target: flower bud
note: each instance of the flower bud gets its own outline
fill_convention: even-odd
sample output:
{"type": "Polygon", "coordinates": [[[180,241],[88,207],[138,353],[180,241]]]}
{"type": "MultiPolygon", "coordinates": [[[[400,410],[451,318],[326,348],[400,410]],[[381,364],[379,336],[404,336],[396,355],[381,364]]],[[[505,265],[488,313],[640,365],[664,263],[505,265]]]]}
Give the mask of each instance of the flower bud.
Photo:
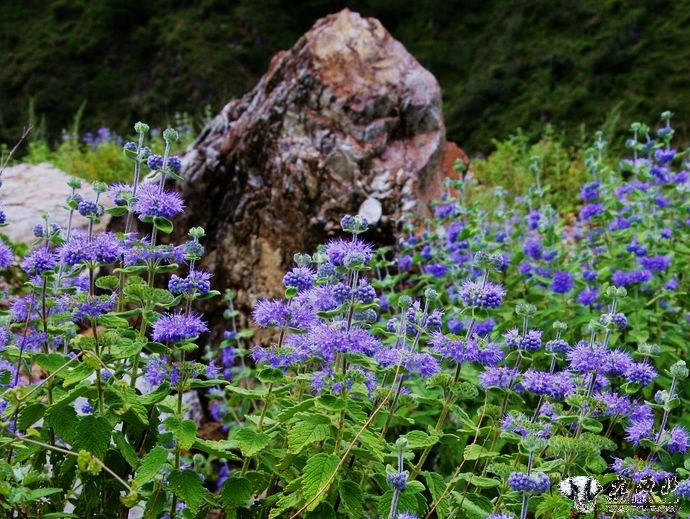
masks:
{"type": "Polygon", "coordinates": [[[139,121],[139,122],[135,123],[134,128],[135,132],[138,134],[144,134],[148,133],[150,129],[149,125],[139,121]]]}
{"type": "Polygon", "coordinates": [[[680,379],[684,379],[688,378],[689,372],[685,361],[680,360],[673,364],[669,370],[670,376],[680,379]]]}
{"type": "Polygon", "coordinates": [[[563,331],[567,330],[568,326],[566,323],[559,321],[555,321],[552,325],[553,329],[557,331],[563,331]]]}
{"type": "Polygon", "coordinates": [[[437,300],[439,296],[438,292],[432,288],[427,288],[424,293],[424,296],[426,300],[432,302],[437,300]]]}
{"type": "Polygon", "coordinates": [[[299,266],[304,267],[310,264],[312,260],[311,256],[308,254],[296,253],[293,258],[294,262],[299,266]]]}
{"type": "Polygon", "coordinates": [[[653,344],[643,343],[638,346],[638,350],[641,354],[651,356],[660,354],[660,346],[657,344],[653,344]]]}
{"type": "Polygon", "coordinates": [[[166,143],[168,143],[175,142],[179,140],[179,135],[178,133],[175,129],[171,128],[167,128],[163,133],[163,137],[166,143]]]}
{"type": "Polygon", "coordinates": [[[409,307],[411,306],[413,302],[411,297],[407,295],[404,295],[399,298],[399,303],[400,307],[405,308],[409,307]]]}

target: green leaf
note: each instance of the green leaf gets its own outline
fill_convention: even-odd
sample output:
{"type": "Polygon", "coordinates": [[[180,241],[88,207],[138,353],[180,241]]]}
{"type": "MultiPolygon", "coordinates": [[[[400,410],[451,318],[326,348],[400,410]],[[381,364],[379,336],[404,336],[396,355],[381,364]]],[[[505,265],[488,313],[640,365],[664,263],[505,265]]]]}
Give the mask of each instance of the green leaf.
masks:
{"type": "Polygon", "coordinates": [[[288,450],[292,453],[299,453],[305,446],[325,440],[331,436],[331,423],[329,418],[321,415],[309,415],[296,423],[288,433],[288,450]]]}
{"type": "Polygon", "coordinates": [[[77,436],[77,427],[79,420],[75,410],[71,405],[58,405],[50,408],[46,411],[45,420],[46,425],[52,429],[58,437],[68,443],[72,444],[77,436]]]}
{"type": "Polygon", "coordinates": [[[105,290],[112,291],[117,287],[119,283],[119,279],[115,276],[111,275],[106,275],[108,276],[103,276],[96,279],[95,284],[98,287],[105,290]]]}
{"type": "Polygon", "coordinates": [[[329,410],[334,411],[341,411],[347,407],[347,402],[344,398],[340,398],[333,395],[325,394],[320,396],[317,400],[319,405],[329,410]]]}
{"type": "MultiPolygon", "coordinates": [[[[68,371],[64,376],[63,387],[68,387],[82,381],[91,375],[95,370],[83,363],[78,365],[72,369],[68,368],[64,371],[68,371]]],[[[58,375],[59,377],[62,373],[58,375]]]]}
{"type": "Polygon", "coordinates": [[[197,426],[195,422],[188,420],[181,421],[176,417],[170,417],[165,420],[165,426],[175,435],[179,448],[185,451],[190,449],[196,440],[197,426]]]}
{"type": "Polygon", "coordinates": [[[462,502],[462,507],[465,511],[468,518],[471,519],[483,519],[487,517],[491,514],[493,507],[492,503],[485,497],[481,495],[470,493],[465,493],[462,502]]]}
{"type": "Polygon", "coordinates": [[[335,472],[339,462],[339,457],[331,454],[324,453],[320,453],[309,458],[303,470],[303,474],[300,480],[304,499],[309,503],[313,498],[314,500],[306,510],[310,511],[314,510],[319,503],[327,497],[328,491],[330,485],[329,480],[335,472]]]}
{"type": "Polygon", "coordinates": [[[60,492],[64,492],[62,488],[39,488],[37,489],[29,490],[26,495],[26,501],[34,501],[60,492]]]}
{"type": "Polygon", "coordinates": [[[126,319],[108,314],[98,316],[97,323],[104,327],[111,328],[129,328],[129,323],[126,319]]]}
{"type": "Polygon", "coordinates": [[[168,487],[180,500],[184,501],[191,510],[196,510],[201,502],[205,500],[210,502],[211,498],[211,494],[204,486],[198,474],[191,470],[173,470],[168,477],[168,487]]]}
{"type": "Polygon", "coordinates": [[[260,432],[256,432],[250,429],[241,429],[237,434],[237,439],[240,445],[240,449],[243,455],[249,457],[253,456],[267,446],[270,442],[270,438],[266,433],[260,432]]]}
{"type": "Polygon", "coordinates": [[[72,359],[66,359],[63,355],[55,353],[48,354],[44,354],[35,354],[33,359],[35,363],[39,365],[42,369],[49,373],[51,373],[55,371],[61,367],[67,362],[72,359]]]}
{"type": "Polygon", "coordinates": [[[603,424],[597,420],[590,417],[586,417],[582,422],[582,427],[587,430],[597,433],[601,432],[603,428],[603,424]]]}
{"type": "Polygon", "coordinates": [[[364,516],[363,512],[364,500],[364,496],[359,484],[353,481],[346,480],[341,482],[339,486],[339,494],[341,501],[340,509],[344,510],[350,519],[360,519],[364,516]]]}
{"type": "Polygon", "coordinates": [[[243,477],[237,476],[233,476],[225,481],[221,487],[220,495],[223,506],[226,511],[234,509],[246,504],[252,495],[252,486],[249,480],[243,477]]]}
{"type": "Polygon", "coordinates": [[[430,447],[437,443],[439,439],[438,437],[431,437],[427,432],[416,430],[412,430],[403,437],[408,441],[408,448],[414,449],[430,447]]]}
{"type": "Polygon", "coordinates": [[[127,207],[123,206],[115,206],[107,209],[106,208],[106,212],[115,217],[121,217],[128,213],[128,211],[127,207]]]}
{"type": "Polygon", "coordinates": [[[311,398],[303,401],[291,407],[284,409],[275,419],[283,424],[293,418],[296,414],[302,411],[309,409],[314,406],[315,399],[311,398]]]}
{"type": "Polygon", "coordinates": [[[153,480],[167,461],[168,455],[168,451],[162,446],[158,446],[154,448],[142,458],[133,481],[137,486],[141,486],[153,480]]]}
{"type": "Polygon", "coordinates": [[[42,418],[45,414],[46,408],[43,404],[35,403],[36,404],[31,404],[23,408],[19,414],[17,426],[21,430],[25,430],[42,418]]]}
{"type": "MultiPolygon", "coordinates": [[[[399,496],[397,510],[400,512],[406,512],[408,511],[414,513],[417,511],[417,501],[415,494],[407,492],[406,488],[399,496]]],[[[388,518],[390,514],[394,492],[389,488],[381,497],[378,504],[378,512],[383,517],[388,518]]]]}
{"type": "Polygon", "coordinates": [[[166,234],[170,234],[173,231],[174,227],[171,221],[166,218],[162,217],[154,217],[152,222],[155,227],[160,231],[166,234]]]}
{"type": "Polygon", "coordinates": [[[264,368],[259,371],[257,376],[261,382],[268,384],[275,383],[279,383],[284,381],[285,377],[281,369],[274,368],[264,368]]]}
{"type": "Polygon", "coordinates": [[[163,382],[157,389],[152,392],[145,395],[141,395],[139,398],[140,403],[144,405],[149,405],[158,403],[162,401],[170,392],[170,386],[167,382],[163,382]]]}
{"type": "MultiPolygon", "coordinates": [[[[437,503],[440,497],[444,494],[446,483],[442,476],[433,472],[425,472],[424,474],[426,482],[432,497],[434,503],[437,503]]],[[[448,509],[449,505],[447,497],[437,505],[437,517],[449,517],[448,509]]]]}
{"type": "Polygon", "coordinates": [[[119,452],[125,460],[132,468],[136,468],[139,462],[136,451],[132,445],[131,445],[120,431],[113,431],[113,440],[119,452]]]}
{"type": "Polygon", "coordinates": [[[109,421],[105,417],[89,415],[82,418],[79,422],[76,429],[77,434],[73,446],[73,450],[78,451],[83,449],[89,452],[101,460],[104,456],[109,445],[112,431],[112,427],[109,421]]]}
{"type": "Polygon", "coordinates": [[[463,455],[464,459],[469,460],[475,460],[484,457],[496,457],[499,453],[495,452],[491,452],[481,446],[481,445],[475,443],[466,446],[463,455]]]}

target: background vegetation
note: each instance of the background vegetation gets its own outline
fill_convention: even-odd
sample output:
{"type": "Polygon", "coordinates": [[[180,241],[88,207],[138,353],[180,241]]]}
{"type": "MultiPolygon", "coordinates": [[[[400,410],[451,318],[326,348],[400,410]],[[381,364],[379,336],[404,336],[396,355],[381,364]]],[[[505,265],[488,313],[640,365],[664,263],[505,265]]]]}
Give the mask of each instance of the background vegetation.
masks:
{"type": "MultiPolygon", "coordinates": [[[[13,141],[32,113],[38,125],[54,143],[85,100],[82,128],[94,130],[102,125],[127,134],[126,121],[141,119],[172,122],[174,110],[186,111],[199,119],[208,104],[214,111],[233,97],[242,95],[255,84],[275,52],[288,47],[320,17],[346,7],[377,18],[439,79],[444,92],[449,136],[471,153],[491,151],[493,138],[504,139],[520,126],[530,138],[541,132],[546,121],[560,127],[576,128],[584,123],[591,130],[600,127],[606,114],[619,104],[623,120],[652,120],[662,108],[677,112],[679,121],[689,120],[684,112],[690,104],[690,34],[685,29],[690,21],[690,4],[684,0],[660,6],[652,1],[583,0],[463,1],[422,0],[415,2],[384,0],[282,2],[278,0],[206,0],[194,2],[155,0],[134,3],[126,0],[29,0],[18,2],[3,1],[0,22],[0,142],[13,141]]],[[[678,125],[676,137],[679,144],[687,142],[687,126],[678,125]]],[[[568,140],[577,138],[577,130],[565,136],[568,140]]]]}

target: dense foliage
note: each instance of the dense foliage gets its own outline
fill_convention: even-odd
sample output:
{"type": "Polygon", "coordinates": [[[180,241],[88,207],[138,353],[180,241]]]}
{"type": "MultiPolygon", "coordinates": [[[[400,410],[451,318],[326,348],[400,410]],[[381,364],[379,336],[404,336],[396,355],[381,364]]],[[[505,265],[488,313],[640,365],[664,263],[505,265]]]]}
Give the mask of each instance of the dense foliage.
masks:
{"type": "MultiPolygon", "coordinates": [[[[631,155],[612,168],[603,160],[606,144],[601,133],[581,157],[588,179],[581,188],[577,217],[567,223],[550,203],[538,156],[528,163],[535,180],[525,196],[513,198],[496,189],[492,210],[487,211],[470,182],[451,181],[428,222],[407,221],[397,246],[377,249],[366,241],[367,221],[348,215],[341,220],[343,233],[309,254],[296,254],[294,267],[284,276],[284,298],[259,301],[252,316],[266,343],[249,345],[254,331],[238,329],[232,293],[226,293],[228,327],[220,344],[198,350],[207,327],[194,302],[221,294],[211,289],[211,275],[202,269],[204,229],[192,228],[186,244],[161,244],[160,236],[172,232],[174,217],[184,210],[184,202],[165,182],[179,178],[180,160],[169,154],[178,132],[165,130],[163,155],[154,154],[146,147],[147,125],[136,124],[138,141],[124,144],[124,154],[135,164],[132,184],[95,185],[97,193],[108,191],[115,205],[107,211],[124,219],[125,233],[81,234],[45,222],[36,226],[36,247],[18,265],[27,279],[24,292],[13,299],[0,328],[1,417],[0,452],[0,506],[12,517],[126,517],[130,508],[143,509],[144,517],[205,517],[216,508],[229,517],[467,518],[570,517],[572,502],[559,493],[557,483],[570,476],[594,476],[603,489],[622,478],[621,502],[671,500],[690,513],[690,498],[688,358],[688,187],[687,156],[673,147],[669,112],[656,132],[636,122],[627,145],[631,155]],[[190,413],[196,393],[204,393],[217,428],[209,436],[190,413]],[[135,218],[152,229],[133,233],[135,218]],[[152,171],[143,182],[143,166],[152,171]]],[[[66,205],[71,217],[97,221],[106,209],[96,200],[83,199],[74,180],[66,205]]],[[[17,270],[11,248],[1,245],[0,265],[17,270]]],[[[596,501],[601,512],[606,495],[596,501]]]]}
{"type": "MultiPolygon", "coordinates": [[[[450,138],[469,152],[488,151],[494,138],[502,139],[519,126],[534,135],[546,120],[573,129],[581,123],[597,129],[605,116],[620,102],[626,120],[652,118],[660,105],[681,112],[690,104],[690,84],[686,2],[674,2],[661,9],[652,2],[532,0],[527,2],[422,0],[415,2],[379,0],[284,2],[273,0],[208,0],[192,2],[154,0],[136,3],[119,0],[29,0],[4,4],[0,26],[0,142],[10,142],[27,121],[29,101],[33,97],[36,114],[45,116],[51,141],[56,140],[78,107],[86,100],[85,123],[90,129],[106,125],[123,134],[125,122],[138,116],[160,121],[171,117],[175,108],[196,113],[208,103],[216,110],[232,98],[241,96],[256,84],[276,52],[289,48],[319,18],[345,7],[379,19],[438,80],[442,86],[450,138]]],[[[684,126],[680,136],[687,140],[684,126]]]]}

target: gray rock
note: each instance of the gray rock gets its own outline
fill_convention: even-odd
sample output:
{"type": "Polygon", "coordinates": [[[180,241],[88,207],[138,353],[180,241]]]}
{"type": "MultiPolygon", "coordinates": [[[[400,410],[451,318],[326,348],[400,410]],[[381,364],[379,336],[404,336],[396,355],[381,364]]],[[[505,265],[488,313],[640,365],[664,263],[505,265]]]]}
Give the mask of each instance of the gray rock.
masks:
{"type": "MultiPolygon", "coordinates": [[[[6,168],[2,174],[2,185],[0,189],[0,208],[6,213],[8,226],[0,229],[0,233],[7,235],[14,242],[32,243],[35,239],[32,232],[34,226],[43,222],[42,214],[47,211],[50,223],[56,223],[66,230],[68,217],[68,212],[65,208],[66,197],[72,192],[66,182],[72,177],[47,162],[36,165],[22,164],[6,168]]],[[[87,230],[88,220],[75,212],[73,219],[73,229],[87,230]]],[[[88,182],[82,181],[82,187],[78,192],[87,199],[95,200],[95,193],[88,182]]],[[[95,228],[98,232],[105,230],[110,216],[106,214],[95,228]]]]}

